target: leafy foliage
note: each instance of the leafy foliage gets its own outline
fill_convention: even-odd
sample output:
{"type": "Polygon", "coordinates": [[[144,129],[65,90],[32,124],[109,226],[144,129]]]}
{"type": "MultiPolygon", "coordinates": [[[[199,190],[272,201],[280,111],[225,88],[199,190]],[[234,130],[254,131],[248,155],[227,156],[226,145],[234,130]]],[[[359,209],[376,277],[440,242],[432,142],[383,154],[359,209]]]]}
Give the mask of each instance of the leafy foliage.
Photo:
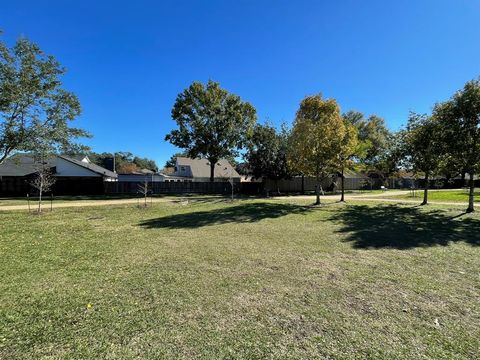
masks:
{"type": "Polygon", "coordinates": [[[81,112],[80,103],[74,94],[63,89],[60,77],[65,74],[65,69],[51,56],[45,55],[37,45],[24,38],[20,38],[12,48],[8,48],[4,43],[0,41],[0,163],[15,151],[38,152],[44,153],[51,152],[72,152],[85,151],[85,147],[78,144],[73,141],[81,137],[89,137],[88,133],[81,129],[69,127],[69,122],[73,121],[81,112]]]}
{"type": "Polygon", "coordinates": [[[172,118],[176,121],[178,128],[167,134],[165,139],[174,145],[185,150],[186,154],[191,158],[204,157],[209,160],[211,168],[211,181],[214,181],[213,172],[216,163],[222,158],[226,158],[238,155],[238,150],[244,147],[256,121],[256,110],[250,103],[241,101],[240,97],[222,89],[218,83],[210,80],[206,85],[195,81],[186,89],[178,95],[172,111],[172,118]]]}
{"type": "Polygon", "coordinates": [[[441,137],[441,130],[439,122],[434,118],[424,115],[417,114],[412,112],[409,117],[407,130],[404,134],[403,140],[405,148],[405,153],[407,162],[415,173],[421,172],[424,173],[425,179],[424,199],[423,204],[427,204],[428,200],[428,189],[430,176],[434,175],[439,169],[442,158],[443,148],[444,148],[441,137]]]}
{"type": "Polygon", "coordinates": [[[297,112],[293,127],[290,144],[289,163],[293,169],[306,175],[315,176],[317,180],[317,199],[316,204],[320,203],[319,189],[321,180],[331,172],[337,168],[338,162],[338,155],[341,151],[342,143],[346,131],[344,122],[340,114],[340,110],[338,105],[334,99],[329,99],[325,100],[319,95],[306,97],[301,103],[297,112]]]}
{"type": "Polygon", "coordinates": [[[286,126],[282,126],[280,133],[273,127],[269,125],[263,125],[257,124],[254,129],[253,133],[248,146],[248,151],[245,157],[249,166],[250,171],[254,177],[259,178],[264,177],[276,181],[290,177],[290,173],[287,161],[288,146],[289,136],[289,132],[286,126]]]}
{"type": "MultiPolygon", "coordinates": [[[[156,162],[153,159],[143,158],[136,156],[130,152],[115,152],[115,171],[122,173],[131,173],[139,171],[142,169],[145,169],[156,172],[158,169],[156,162]]],[[[107,169],[113,170],[113,153],[100,153],[90,152],[88,155],[90,160],[94,163],[107,169]]]]}
{"type": "Polygon", "coordinates": [[[343,138],[341,144],[338,155],[338,163],[341,174],[341,180],[342,184],[341,189],[341,201],[344,201],[345,186],[344,177],[344,173],[345,169],[352,167],[353,163],[353,158],[361,156],[363,151],[363,143],[359,143],[358,136],[358,132],[355,126],[349,122],[344,119],[345,133],[343,138]]]}
{"type": "Polygon", "coordinates": [[[397,161],[401,158],[398,149],[398,135],[391,132],[387,129],[384,119],[372,114],[366,120],[362,112],[350,111],[342,115],[345,121],[356,127],[358,132],[359,150],[359,154],[357,157],[357,162],[362,165],[362,170],[367,172],[375,177],[379,177],[384,179],[395,172],[398,165],[397,161]]]}
{"type": "Polygon", "coordinates": [[[470,174],[470,194],[468,212],[474,211],[474,182],[473,178],[474,174],[479,172],[480,168],[480,79],[467,82],[462,90],[458,91],[450,100],[436,105],[433,114],[441,122],[443,129],[442,131],[444,144],[448,144],[448,154],[457,166],[470,174]]]}

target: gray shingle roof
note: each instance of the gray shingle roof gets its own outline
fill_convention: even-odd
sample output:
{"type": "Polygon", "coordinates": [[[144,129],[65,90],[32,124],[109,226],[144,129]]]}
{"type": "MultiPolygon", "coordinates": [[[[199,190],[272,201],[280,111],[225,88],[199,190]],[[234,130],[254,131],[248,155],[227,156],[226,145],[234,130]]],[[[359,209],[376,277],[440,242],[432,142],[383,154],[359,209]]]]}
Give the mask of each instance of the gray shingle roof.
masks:
{"type": "MultiPolygon", "coordinates": [[[[192,176],[195,178],[210,178],[210,162],[206,159],[193,159],[185,157],[177,157],[177,165],[182,166],[189,166],[191,170],[192,176]]],[[[228,178],[231,176],[235,178],[240,177],[240,176],[227,160],[222,159],[217,162],[215,167],[214,174],[215,178],[228,178]]]]}
{"type": "MultiPolygon", "coordinates": [[[[16,154],[5,160],[0,166],[0,176],[4,176],[21,177],[31,174],[38,172],[38,163],[34,161],[34,157],[29,154],[16,154]]],[[[55,167],[55,163],[54,159],[50,159],[46,161],[49,167],[55,167]]]]}
{"type": "MultiPolygon", "coordinates": [[[[16,154],[5,160],[4,163],[0,164],[0,176],[22,177],[37,172],[38,163],[35,162],[32,154],[16,154]]],[[[45,162],[51,167],[56,167],[56,161],[55,156],[87,169],[100,175],[113,178],[117,178],[117,174],[111,171],[97,165],[91,163],[83,162],[74,158],[62,155],[55,155],[45,162]]]]}

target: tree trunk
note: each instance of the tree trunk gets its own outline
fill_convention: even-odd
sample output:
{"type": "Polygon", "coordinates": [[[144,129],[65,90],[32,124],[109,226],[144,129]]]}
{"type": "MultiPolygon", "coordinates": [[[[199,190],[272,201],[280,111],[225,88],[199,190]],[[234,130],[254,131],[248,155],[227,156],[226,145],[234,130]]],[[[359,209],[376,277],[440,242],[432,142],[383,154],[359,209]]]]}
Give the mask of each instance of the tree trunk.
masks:
{"type": "Polygon", "coordinates": [[[422,204],[421,202],[421,205],[427,205],[428,203],[428,199],[429,181],[429,175],[427,171],[425,174],[424,197],[422,204]]]}
{"type": "Polygon", "coordinates": [[[0,163],[1,165],[8,156],[8,153],[6,152],[0,156],[0,163]]]}
{"type": "Polygon", "coordinates": [[[466,211],[468,213],[474,212],[474,193],[475,187],[473,170],[472,172],[471,170],[470,174],[469,187],[470,185],[469,199],[469,203],[468,207],[466,211]]]}
{"type": "Polygon", "coordinates": [[[302,172],[302,177],[301,192],[303,196],[305,193],[305,176],[302,172]]]}
{"type": "Polygon", "coordinates": [[[42,212],[41,211],[42,194],[42,189],[40,187],[39,194],[39,198],[38,209],[38,213],[42,212]]]}
{"type": "Polygon", "coordinates": [[[320,197],[320,181],[319,176],[317,173],[316,180],[316,184],[315,188],[316,194],[316,201],[314,205],[319,205],[321,204],[320,197]]]}
{"type": "Polygon", "coordinates": [[[345,191],[345,183],[344,172],[344,168],[342,165],[341,174],[341,197],[340,201],[343,202],[345,201],[344,197],[345,191]]]}
{"type": "Polygon", "coordinates": [[[208,160],[210,161],[210,182],[214,182],[214,174],[215,166],[217,161],[208,160]]]}
{"type": "Polygon", "coordinates": [[[280,194],[279,186],[278,182],[278,179],[275,179],[275,184],[277,195],[278,197],[280,194]]]}

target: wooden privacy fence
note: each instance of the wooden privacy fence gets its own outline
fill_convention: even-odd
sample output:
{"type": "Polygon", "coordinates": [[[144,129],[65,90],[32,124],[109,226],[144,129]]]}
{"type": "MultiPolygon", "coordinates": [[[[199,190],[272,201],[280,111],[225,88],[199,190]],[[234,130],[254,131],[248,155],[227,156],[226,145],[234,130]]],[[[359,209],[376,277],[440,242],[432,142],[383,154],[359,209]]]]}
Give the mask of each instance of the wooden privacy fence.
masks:
{"type": "MultiPolygon", "coordinates": [[[[57,177],[55,182],[51,188],[51,192],[56,195],[100,195],[104,194],[104,182],[101,177],[94,178],[72,177],[57,177]]],[[[30,184],[34,176],[26,176],[24,177],[0,177],[0,197],[17,196],[24,196],[27,194],[36,194],[37,190],[33,188],[30,184]]]]}
{"type": "MultiPolygon", "coordinates": [[[[275,181],[268,179],[265,183],[265,189],[272,191],[277,191],[277,185],[280,192],[293,192],[299,193],[304,191],[307,192],[311,192],[315,190],[316,180],[314,177],[304,177],[303,179],[299,176],[284,180],[280,180],[276,183],[275,181]]],[[[382,183],[379,179],[355,178],[345,178],[345,189],[348,190],[379,189],[382,183]]],[[[323,179],[321,185],[324,191],[341,190],[341,178],[328,177],[323,179]]]]}
{"type": "MultiPolygon", "coordinates": [[[[150,182],[148,183],[149,189],[154,194],[178,194],[187,193],[210,194],[231,194],[232,188],[230,182],[150,182]]],[[[105,194],[138,194],[139,186],[145,184],[142,182],[105,182],[105,194]]],[[[245,186],[241,183],[234,183],[234,193],[240,193],[257,194],[259,191],[259,186],[245,186]]]]}

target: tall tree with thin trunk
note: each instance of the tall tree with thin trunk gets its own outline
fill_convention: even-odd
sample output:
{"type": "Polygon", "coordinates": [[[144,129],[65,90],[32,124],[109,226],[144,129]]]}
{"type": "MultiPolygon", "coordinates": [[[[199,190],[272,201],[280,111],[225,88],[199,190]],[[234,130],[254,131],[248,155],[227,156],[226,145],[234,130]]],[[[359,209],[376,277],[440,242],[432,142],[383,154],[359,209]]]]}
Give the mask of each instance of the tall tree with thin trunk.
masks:
{"type": "Polygon", "coordinates": [[[289,162],[294,170],[309,176],[315,176],[316,180],[316,200],[315,205],[320,205],[320,189],[322,180],[326,178],[331,172],[337,170],[338,158],[346,131],[344,122],[340,114],[340,110],[337,102],[333,99],[322,99],[321,95],[307,97],[303,99],[297,112],[292,131],[290,143],[289,162]]]}
{"type": "Polygon", "coordinates": [[[475,174],[479,172],[480,168],[480,79],[467,82],[463,89],[454,94],[450,100],[435,106],[433,113],[442,123],[442,133],[444,137],[444,143],[448,145],[448,154],[453,157],[460,168],[469,173],[469,204],[467,210],[468,213],[474,211],[474,197],[475,185],[474,180],[475,174]]]}
{"type": "Polygon", "coordinates": [[[425,185],[424,188],[424,197],[421,205],[428,205],[428,193],[431,177],[437,173],[441,163],[443,150],[443,142],[441,136],[441,129],[439,121],[432,117],[424,115],[413,113],[410,113],[406,132],[404,132],[404,140],[406,160],[415,173],[423,173],[425,185]]]}
{"type": "Polygon", "coordinates": [[[51,56],[45,55],[37,45],[24,38],[20,38],[11,49],[4,43],[0,41],[0,164],[4,161],[7,157],[17,151],[34,152],[39,141],[51,151],[72,152],[83,151],[87,148],[74,142],[78,137],[89,137],[88,133],[81,129],[69,127],[69,123],[75,119],[80,113],[80,103],[74,94],[63,89],[61,80],[61,76],[65,73],[65,69],[51,56]]]}
{"type": "Polygon", "coordinates": [[[195,81],[186,89],[178,95],[172,111],[172,117],[179,127],[167,134],[165,140],[169,141],[174,145],[185,150],[190,158],[204,157],[210,162],[210,181],[214,182],[214,172],[217,162],[222,158],[226,158],[238,155],[238,150],[244,147],[256,121],[256,110],[250,103],[242,101],[239,96],[232,94],[221,88],[217,82],[210,81],[205,85],[195,81]]]}

